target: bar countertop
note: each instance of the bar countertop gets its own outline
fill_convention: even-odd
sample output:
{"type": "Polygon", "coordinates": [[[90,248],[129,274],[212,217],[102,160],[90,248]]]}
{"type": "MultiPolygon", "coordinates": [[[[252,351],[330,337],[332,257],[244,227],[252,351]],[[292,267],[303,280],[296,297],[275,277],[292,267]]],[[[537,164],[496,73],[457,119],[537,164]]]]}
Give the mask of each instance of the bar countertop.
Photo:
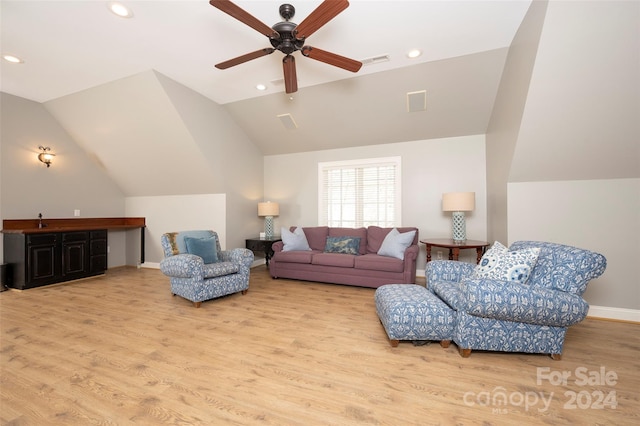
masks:
{"type": "Polygon", "coordinates": [[[53,232],[61,232],[87,230],[105,229],[109,230],[145,228],[145,217],[119,217],[114,218],[69,218],[31,219],[4,219],[2,233],[18,233],[29,234],[53,232]],[[42,222],[42,227],[39,226],[42,222]]]}

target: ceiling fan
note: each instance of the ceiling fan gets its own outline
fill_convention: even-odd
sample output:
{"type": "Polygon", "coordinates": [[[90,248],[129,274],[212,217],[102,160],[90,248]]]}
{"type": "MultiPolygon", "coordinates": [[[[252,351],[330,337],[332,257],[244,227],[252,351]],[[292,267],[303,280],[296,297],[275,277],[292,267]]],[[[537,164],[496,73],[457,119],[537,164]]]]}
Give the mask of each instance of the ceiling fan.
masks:
{"type": "Polygon", "coordinates": [[[282,4],[279,9],[279,13],[284,20],[270,27],[265,24],[229,0],[210,0],[211,5],[233,17],[268,37],[272,47],[258,50],[215,65],[217,69],[226,69],[260,57],[268,55],[277,50],[285,54],[283,61],[284,80],[286,93],[293,93],[297,91],[297,81],[295,59],[292,55],[295,51],[301,51],[302,55],[352,72],[357,72],[362,66],[361,62],[304,44],[307,38],[349,6],[349,2],[345,0],[325,0],[305,19],[299,25],[289,21],[295,16],[295,8],[290,4],[282,4]]]}

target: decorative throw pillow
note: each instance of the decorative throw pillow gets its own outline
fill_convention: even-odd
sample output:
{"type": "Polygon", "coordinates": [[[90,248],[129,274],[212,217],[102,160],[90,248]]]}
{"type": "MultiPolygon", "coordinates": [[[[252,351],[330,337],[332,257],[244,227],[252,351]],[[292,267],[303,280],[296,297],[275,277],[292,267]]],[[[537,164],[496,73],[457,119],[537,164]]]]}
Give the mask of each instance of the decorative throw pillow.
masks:
{"type": "Polygon", "coordinates": [[[205,264],[216,263],[218,261],[216,241],[215,237],[203,238],[199,238],[185,237],[184,239],[187,250],[188,253],[200,256],[205,264]]]}
{"type": "Polygon", "coordinates": [[[328,236],[326,240],[325,247],[324,251],[330,253],[336,253],[358,255],[361,237],[354,237],[344,236],[338,237],[328,236]]]}
{"type": "Polygon", "coordinates": [[[379,255],[397,258],[404,261],[404,254],[406,250],[411,244],[415,236],[416,231],[415,230],[403,233],[401,233],[394,227],[387,235],[383,241],[381,246],[377,253],[379,255]]]}
{"type": "Polygon", "coordinates": [[[281,236],[283,243],[283,251],[294,251],[298,250],[309,251],[311,250],[303,230],[301,227],[298,227],[292,232],[283,227],[281,230],[281,236]]]}
{"type": "Polygon", "coordinates": [[[514,251],[510,251],[503,245],[496,241],[492,247],[484,254],[480,262],[474,270],[472,278],[482,279],[482,278],[506,281],[525,283],[528,279],[532,270],[536,263],[540,252],[540,248],[531,248],[514,251]]]}

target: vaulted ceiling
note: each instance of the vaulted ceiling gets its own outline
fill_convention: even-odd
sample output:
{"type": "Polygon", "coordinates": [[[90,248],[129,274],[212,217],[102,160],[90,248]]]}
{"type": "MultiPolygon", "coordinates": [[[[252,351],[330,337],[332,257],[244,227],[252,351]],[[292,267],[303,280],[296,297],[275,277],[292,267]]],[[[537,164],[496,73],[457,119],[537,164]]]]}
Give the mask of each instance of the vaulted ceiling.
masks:
{"type": "MultiPolygon", "coordinates": [[[[215,64],[270,45],[267,37],[211,6],[206,0],[147,1],[124,1],[133,12],[132,18],[121,18],[109,12],[106,1],[1,1],[1,51],[22,58],[20,65],[1,61],[1,91],[43,103],[50,102],[150,71],[156,72],[223,106],[265,155],[480,133],[485,133],[508,48],[528,8],[531,1],[366,1],[352,0],[349,7],[308,38],[307,44],[358,60],[385,57],[389,59],[365,65],[356,74],[295,54],[299,90],[291,95],[284,94],[280,51],[222,71],[215,64]],[[427,111],[407,112],[407,92],[425,91],[427,111]],[[298,128],[286,130],[277,115],[290,114],[298,128]],[[411,49],[421,49],[422,55],[412,60],[405,54],[411,49]],[[268,89],[258,92],[255,84],[264,83],[268,89]]],[[[277,13],[281,1],[238,1],[234,2],[267,25],[283,20],[277,13]]],[[[295,2],[296,14],[292,21],[299,23],[320,4],[321,0],[295,2]]],[[[153,103],[148,103],[150,121],[156,122],[153,103]]]]}

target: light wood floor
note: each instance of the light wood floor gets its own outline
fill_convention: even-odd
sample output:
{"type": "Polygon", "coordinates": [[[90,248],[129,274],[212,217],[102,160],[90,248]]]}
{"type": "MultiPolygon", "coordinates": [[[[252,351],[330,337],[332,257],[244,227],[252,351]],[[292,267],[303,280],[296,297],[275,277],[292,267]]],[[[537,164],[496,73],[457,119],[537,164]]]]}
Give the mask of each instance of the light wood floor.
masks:
{"type": "Polygon", "coordinates": [[[467,360],[460,357],[454,344],[445,350],[436,343],[419,346],[407,341],[392,349],[375,311],[374,289],[270,279],[264,265],[253,269],[248,295],[238,294],[203,303],[199,310],[183,298],[171,296],[167,279],[157,270],[128,268],[111,269],[105,276],[51,287],[0,293],[1,333],[0,421],[5,425],[91,424],[106,425],[142,424],[147,425],[356,425],[509,424],[640,425],[640,325],[589,319],[569,330],[561,362],[542,355],[475,352],[467,360]],[[565,384],[548,381],[564,374],[570,374],[565,384]],[[506,404],[500,405],[500,396],[507,396],[506,404]]]}

